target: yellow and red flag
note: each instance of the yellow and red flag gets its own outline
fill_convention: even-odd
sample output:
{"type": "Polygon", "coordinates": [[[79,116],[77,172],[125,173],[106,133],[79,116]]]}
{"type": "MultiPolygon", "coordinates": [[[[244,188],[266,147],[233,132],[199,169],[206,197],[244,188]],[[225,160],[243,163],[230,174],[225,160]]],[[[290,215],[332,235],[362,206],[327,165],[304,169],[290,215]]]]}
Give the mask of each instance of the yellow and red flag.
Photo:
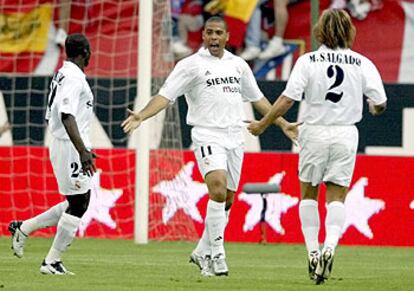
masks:
{"type": "Polygon", "coordinates": [[[224,12],[224,17],[229,27],[229,31],[231,36],[229,41],[229,45],[234,47],[238,47],[242,46],[247,25],[257,5],[258,0],[214,0],[205,6],[205,10],[211,14],[215,14],[220,12],[224,12]]]}
{"type": "Polygon", "coordinates": [[[51,3],[44,2],[40,5],[35,5],[38,3],[29,4],[22,9],[16,5],[6,5],[0,8],[0,72],[28,72],[32,71],[46,50],[48,42],[48,35],[50,26],[53,19],[53,8],[51,3]]]}

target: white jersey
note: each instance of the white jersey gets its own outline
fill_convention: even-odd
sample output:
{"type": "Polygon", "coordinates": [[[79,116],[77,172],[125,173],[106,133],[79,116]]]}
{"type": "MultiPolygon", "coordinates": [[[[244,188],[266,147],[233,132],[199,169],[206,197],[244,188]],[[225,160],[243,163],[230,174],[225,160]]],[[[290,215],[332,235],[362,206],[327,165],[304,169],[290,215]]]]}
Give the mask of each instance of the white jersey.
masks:
{"type": "Polygon", "coordinates": [[[367,58],[349,49],[338,49],[334,50],[330,49],[325,46],[321,46],[317,51],[308,53],[300,57],[297,61],[293,69],[285,90],[282,94],[294,100],[299,101],[304,99],[306,107],[305,107],[303,120],[305,123],[318,125],[351,125],[360,121],[362,117],[363,102],[364,100],[363,95],[370,98],[375,105],[383,104],[387,100],[380,74],[374,64],[367,58]]]}
{"type": "Polygon", "coordinates": [[[201,48],[198,52],[189,57],[178,62],[159,92],[160,95],[165,97],[173,102],[181,95],[185,95],[188,105],[187,124],[197,127],[216,128],[242,127],[244,116],[243,102],[252,102],[257,101],[264,97],[258,86],[251,69],[245,61],[229,52],[225,51],[221,59],[211,55],[208,49],[201,48]]]}
{"type": "Polygon", "coordinates": [[[65,61],[63,65],[54,76],[50,85],[50,92],[48,101],[48,105],[45,117],[49,124],[49,129],[54,138],[68,140],[70,139],[65,129],[61,119],[62,113],[70,114],[74,116],[82,139],[86,147],[91,147],[89,139],[89,134],[90,122],[93,115],[93,95],[85,75],[77,65],[69,61],[65,61]]]}

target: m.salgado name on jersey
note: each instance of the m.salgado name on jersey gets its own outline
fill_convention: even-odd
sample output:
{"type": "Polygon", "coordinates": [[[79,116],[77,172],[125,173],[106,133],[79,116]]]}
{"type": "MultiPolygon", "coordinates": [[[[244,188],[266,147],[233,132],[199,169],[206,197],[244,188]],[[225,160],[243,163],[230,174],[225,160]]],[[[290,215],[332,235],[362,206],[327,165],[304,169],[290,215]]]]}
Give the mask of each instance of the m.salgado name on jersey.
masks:
{"type": "Polygon", "coordinates": [[[327,62],[341,64],[347,64],[361,66],[361,60],[358,58],[350,55],[339,53],[323,52],[319,52],[321,53],[311,55],[309,56],[312,63],[319,62],[327,62]]]}
{"type": "MultiPolygon", "coordinates": [[[[235,84],[240,85],[240,78],[230,76],[228,77],[220,77],[208,79],[207,80],[206,82],[208,87],[216,85],[229,84],[235,84]]],[[[226,93],[240,93],[241,91],[240,86],[223,86],[223,92],[226,93]]]]}

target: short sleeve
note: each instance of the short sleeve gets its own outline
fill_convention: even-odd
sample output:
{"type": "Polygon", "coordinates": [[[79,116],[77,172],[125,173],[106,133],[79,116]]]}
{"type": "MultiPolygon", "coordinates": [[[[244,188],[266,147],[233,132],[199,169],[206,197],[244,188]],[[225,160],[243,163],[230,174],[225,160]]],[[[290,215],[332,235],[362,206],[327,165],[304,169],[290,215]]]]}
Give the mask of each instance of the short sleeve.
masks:
{"type": "Polygon", "coordinates": [[[66,78],[58,88],[57,95],[57,102],[58,110],[59,114],[63,113],[70,114],[76,116],[79,103],[83,87],[82,80],[77,78],[66,78]]]}
{"type": "Polygon", "coordinates": [[[183,95],[190,90],[190,84],[193,78],[196,77],[188,73],[189,70],[187,62],[181,61],[176,64],[173,70],[167,78],[163,85],[160,89],[158,94],[168,99],[173,103],[178,97],[183,95]]]}
{"type": "Polygon", "coordinates": [[[387,101],[387,99],[383,83],[379,72],[376,67],[370,60],[366,59],[366,62],[363,63],[362,71],[363,73],[364,83],[363,94],[372,100],[375,105],[381,104],[387,101]]]}
{"type": "Polygon", "coordinates": [[[261,91],[254,76],[252,71],[248,65],[243,59],[241,62],[242,71],[241,78],[241,88],[242,98],[244,102],[252,102],[259,101],[262,97],[263,99],[264,95],[261,91]]]}
{"type": "Polygon", "coordinates": [[[296,101],[301,101],[304,92],[308,82],[308,78],[306,68],[306,58],[303,56],[298,59],[293,68],[288,81],[285,89],[282,94],[283,95],[292,99],[296,101]]]}

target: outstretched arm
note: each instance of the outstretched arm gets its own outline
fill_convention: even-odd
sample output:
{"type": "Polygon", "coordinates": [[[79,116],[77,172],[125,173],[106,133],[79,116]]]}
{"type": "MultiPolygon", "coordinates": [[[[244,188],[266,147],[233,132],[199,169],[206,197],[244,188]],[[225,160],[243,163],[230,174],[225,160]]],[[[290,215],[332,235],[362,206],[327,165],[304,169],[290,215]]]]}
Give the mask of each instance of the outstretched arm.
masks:
{"type": "MultiPolygon", "coordinates": [[[[282,110],[277,112],[277,116],[272,113],[276,104],[282,96],[275,102],[276,103],[272,106],[266,97],[263,98],[256,102],[253,102],[255,109],[259,111],[264,117],[258,122],[253,120],[248,127],[249,130],[252,134],[257,135],[261,134],[270,124],[274,123],[282,129],[284,133],[292,142],[296,143],[297,135],[298,133],[297,128],[301,123],[296,122],[294,123],[289,123],[282,117],[293,104],[295,102],[291,99],[286,97],[285,98],[282,110]],[[264,120],[266,120],[266,126],[260,132],[256,134],[256,130],[252,131],[252,128],[255,128],[255,125],[260,123],[264,120]],[[269,116],[270,113],[273,116],[269,116]]],[[[262,128],[262,125],[259,127],[262,128]]]]}
{"type": "Polygon", "coordinates": [[[158,113],[162,110],[169,106],[170,100],[165,97],[161,95],[155,95],[141,111],[137,112],[132,111],[128,109],[129,116],[122,122],[121,126],[126,134],[132,133],[132,131],[139,127],[142,122],[158,113]]]}

